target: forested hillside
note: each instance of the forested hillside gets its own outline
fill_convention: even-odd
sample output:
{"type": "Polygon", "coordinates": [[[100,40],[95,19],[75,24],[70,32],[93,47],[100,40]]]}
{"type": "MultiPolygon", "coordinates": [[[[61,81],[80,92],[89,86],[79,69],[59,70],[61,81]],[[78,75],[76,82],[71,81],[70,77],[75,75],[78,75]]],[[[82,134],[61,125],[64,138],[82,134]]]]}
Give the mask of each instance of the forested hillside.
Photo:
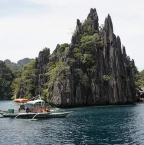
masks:
{"type": "Polygon", "coordinates": [[[1,100],[5,99],[3,100],[7,99],[11,99],[11,98],[13,95],[12,87],[12,83],[14,79],[14,75],[12,71],[13,70],[11,70],[7,67],[3,61],[0,61],[0,98],[1,100]]]}

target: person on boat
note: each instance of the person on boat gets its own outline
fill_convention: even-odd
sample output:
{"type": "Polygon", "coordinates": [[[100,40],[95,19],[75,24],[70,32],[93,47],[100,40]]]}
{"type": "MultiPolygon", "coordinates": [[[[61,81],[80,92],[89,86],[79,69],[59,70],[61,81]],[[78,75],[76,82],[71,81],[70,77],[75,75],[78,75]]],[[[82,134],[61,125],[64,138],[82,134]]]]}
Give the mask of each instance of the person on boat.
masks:
{"type": "Polygon", "coordinates": [[[46,112],[50,112],[50,109],[46,107],[46,112]]]}
{"type": "Polygon", "coordinates": [[[35,108],[31,108],[30,107],[29,112],[34,112],[35,108]]]}
{"type": "Polygon", "coordinates": [[[42,110],[43,113],[50,112],[49,108],[48,110],[47,107],[43,107],[42,110]]]}
{"type": "Polygon", "coordinates": [[[43,112],[43,108],[41,107],[39,107],[40,112],[43,112]]]}
{"type": "Polygon", "coordinates": [[[26,113],[30,112],[30,110],[27,106],[26,111],[26,113]]]}
{"type": "Polygon", "coordinates": [[[21,110],[25,110],[25,108],[24,104],[21,104],[19,109],[19,113],[21,110]]]}
{"type": "Polygon", "coordinates": [[[45,113],[46,113],[46,107],[43,107],[42,112],[45,113]]]}
{"type": "Polygon", "coordinates": [[[23,110],[25,110],[25,107],[23,103],[21,106],[20,104],[20,109],[23,110]]]}

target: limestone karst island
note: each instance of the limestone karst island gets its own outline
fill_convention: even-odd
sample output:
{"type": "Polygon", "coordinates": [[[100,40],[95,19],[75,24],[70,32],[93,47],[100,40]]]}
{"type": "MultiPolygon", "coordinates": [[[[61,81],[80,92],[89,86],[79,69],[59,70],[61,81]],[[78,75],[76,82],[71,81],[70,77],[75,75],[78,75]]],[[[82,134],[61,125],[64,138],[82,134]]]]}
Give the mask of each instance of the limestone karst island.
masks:
{"type": "Polygon", "coordinates": [[[131,104],[141,99],[140,98],[139,88],[143,82],[139,80],[141,79],[139,74],[140,74],[137,70],[134,60],[127,55],[125,46],[122,46],[120,37],[114,34],[114,30],[111,16],[109,15],[105,18],[104,25],[99,25],[99,19],[97,14],[96,9],[90,9],[90,12],[87,17],[83,23],[77,18],[76,24],[76,28],[72,36],[70,44],[66,43],[62,44],[58,44],[52,54],[50,54],[50,48],[45,48],[41,51],[36,59],[31,59],[27,58],[20,60],[17,64],[10,61],[11,60],[0,61],[0,94],[1,100],[8,100],[14,98],[27,98],[29,99],[40,94],[47,102],[58,107],[71,107],[86,106],[97,105],[120,104],[131,104]]]}

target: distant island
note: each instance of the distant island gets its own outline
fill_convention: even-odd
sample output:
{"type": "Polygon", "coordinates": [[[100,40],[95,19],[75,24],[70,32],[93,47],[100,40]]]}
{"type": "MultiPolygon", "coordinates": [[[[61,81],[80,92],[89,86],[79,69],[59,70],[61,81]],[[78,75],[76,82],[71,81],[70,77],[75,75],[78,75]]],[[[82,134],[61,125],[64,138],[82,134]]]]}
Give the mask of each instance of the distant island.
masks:
{"type": "Polygon", "coordinates": [[[7,67],[8,66],[10,69],[15,70],[19,70],[23,68],[25,66],[32,60],[35,60],[33,59],[25,58],[20,60],[16,63],[12,62],[8,59],[7,59],[4,61],[7,67]]]}
{"type": "Polygon", "coordinates": [[[0,95],[1,99],[8,99],[12,97],[21,98],[31,98],[35,96],[40,94],[43,98],[51,104],[60,107],[88,106],[93,105],[123,104],[131,104],[138,100],[136,93],[140,84],[134,82],[138,81],[137,77],[138,73],[134,60],[129,57],[126,53],[125,47],[121,45],[120,37],[115,35],[114,33],[112,20],[110,15],[107,16],[104,22],[104,25],[99,25],[99,19],[95,8],[93,9],[91,8],[89,13],[86,19],[82,24],[78,18],[76,24],[76,28],[72,36],[71,43],[57,44],[56,48],[52,54],[50,54],[50,48],[45,48],[41,51],[36,59],[30,59],[26,58],[21,60],[16,64],[11,62],[10,60],[0,61],[0,85],[0,95]]]}

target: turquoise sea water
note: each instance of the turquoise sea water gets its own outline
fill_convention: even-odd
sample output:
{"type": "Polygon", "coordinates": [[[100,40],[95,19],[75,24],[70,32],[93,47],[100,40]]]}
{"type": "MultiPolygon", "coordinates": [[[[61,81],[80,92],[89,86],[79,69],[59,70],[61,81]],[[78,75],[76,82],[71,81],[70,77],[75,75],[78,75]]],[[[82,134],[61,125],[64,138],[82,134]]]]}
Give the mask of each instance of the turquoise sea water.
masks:
{"type": "MultiPolygon", "coordinates": [[[[117,106],[109,107],[111,106],[103,107],[88,107],[67,109],[73,111],[65,118],[54,118],[32,121],[25,119],[15,119],[15,120],[8,118],[3,118],[0,115],[0,145],[66,145],[113,145],[117,144],[128,145],[144,145],[144,104],[140,103],[142,104],[137,104],[133,106],[122,106],[124,107],[117,106]]],[[[7,107],[10,106],[16,108],[18,107],[14,102],[10,101],[0,101],[0,110],[6,110],[11,107],[7,107]]]]}

